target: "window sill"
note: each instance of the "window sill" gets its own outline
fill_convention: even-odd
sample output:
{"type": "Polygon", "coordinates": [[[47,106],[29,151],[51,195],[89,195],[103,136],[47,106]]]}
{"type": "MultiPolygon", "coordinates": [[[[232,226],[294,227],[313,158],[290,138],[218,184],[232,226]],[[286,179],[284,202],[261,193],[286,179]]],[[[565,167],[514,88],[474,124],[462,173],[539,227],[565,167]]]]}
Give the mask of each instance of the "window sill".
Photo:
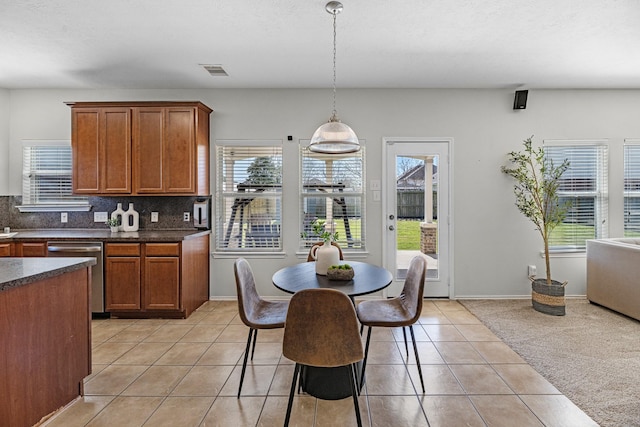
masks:
{"type": "MultiPolygon", "coordinates": [[[[566,249],[568,250],[563,250],[549,251],[550,258],[578,258],[586,256],[586,249],[566,249]]],[[[544,258],[544,253],[542,250],[539,257],[544,258]]]]}
{"type": "Polygon", "coordinates": [[[92,207],[91,205],[22,205],[16,207],[21,213],[30,212],[71,212],[90,211],[92,207]]]}
{"type": "Polygon", "coordinates": [[[210,253],[214,259],[235,259],[239,257],[254,258],[264,258],[281,259],[287,256],[285,252],[269,252],[247,251],[223,251],[225,252],[218,251],[214,251],[210,253]]]}

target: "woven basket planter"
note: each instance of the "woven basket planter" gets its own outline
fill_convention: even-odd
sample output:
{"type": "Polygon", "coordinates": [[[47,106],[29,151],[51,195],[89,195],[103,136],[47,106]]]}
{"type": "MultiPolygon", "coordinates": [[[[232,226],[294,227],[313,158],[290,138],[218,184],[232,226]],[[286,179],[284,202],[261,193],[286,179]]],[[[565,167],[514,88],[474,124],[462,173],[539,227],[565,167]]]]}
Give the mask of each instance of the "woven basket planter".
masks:
{"type": "Polygon", "coordinates": [[[532,304],[534,309],[540,312],[547,314],[559,316],[565,315],[565,287],[566,283],[561,283],[552,279],[551,285],[546,284],[546,279],[536,279],[532,281],[532,304]]]}

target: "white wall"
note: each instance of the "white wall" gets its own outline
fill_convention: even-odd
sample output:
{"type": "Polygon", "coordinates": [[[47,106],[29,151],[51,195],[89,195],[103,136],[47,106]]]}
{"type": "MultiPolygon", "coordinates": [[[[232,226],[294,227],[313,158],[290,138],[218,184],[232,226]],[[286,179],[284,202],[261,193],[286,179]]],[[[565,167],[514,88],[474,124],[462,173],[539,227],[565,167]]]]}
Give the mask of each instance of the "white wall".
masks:
{"type": "MultiPolygon", "coordinates": [[[[523,138],[533,135],[538,144],[544,139],[608,138],[610,142],[610,235],[614,237],[622,234],[622,145],[624,138],[640,138],[640,122],[638,118],[639,90],[590,90],[586,91],[530,90],[526,110],[513,111],[513,90],[338,90],[338,111],[342,119],[356,130],[360,138],[366,140],[367,180],[382,179],[382,137],[453,137],[452,190],[453,258],[454,296],[459,297],[486,296],[523,296],[531,294],[526,274],[527,264],[536,264],[540,273],[545,269],[539,253],[542,244],[533,227],[515,208],[511,180],[499,171],[507,152],[520,149],[523,138]]],[[[211,140],[222,139],[283,139],[285,145],[284,180],[297,189],[298,139],[308,139],[317,126],[329,118],[331,107],[331,90],[178,90],[160,91],[138,90],[123,91],[101,90],[12,90],[10,100],[9,178],[0,175],[0,189],[7,188],[10,194],[20,194],[20,139],[70,138],[70,113],[63,101],[152,100],[200,100],[213,108],[211,140]],[[294,142],[286,142],[287,135],[294,136],[294,142]]],[[[259,292],[266,296],[282,295],[271,285],[270,276],[279,268],[299,261],[296,254],[298,230],[284,231],[285,258],[249,258],[257,277],[259,292]]],[[[555,280],[568,280],[567,295],[586,294],[584,255],[552,259],[555,280]]],[[[382,205],[369,197],[367,202],[368,262],[382,263],[381,241],[382,205]]],[[[235,296],[232,259],[212,259],[212,297],[235,296]]],[[[297,225],[298,195],[293,191],[284,195],[284,222],[297,225]]]]}
{"type": "Polygon", "coordinates": [[[0,172],[0,194],[8,194],[9,168],[9,159],[8,155],[9,147],[9,134],[10,112],[10,91],[5,89],[0,89],[0,172]]]}

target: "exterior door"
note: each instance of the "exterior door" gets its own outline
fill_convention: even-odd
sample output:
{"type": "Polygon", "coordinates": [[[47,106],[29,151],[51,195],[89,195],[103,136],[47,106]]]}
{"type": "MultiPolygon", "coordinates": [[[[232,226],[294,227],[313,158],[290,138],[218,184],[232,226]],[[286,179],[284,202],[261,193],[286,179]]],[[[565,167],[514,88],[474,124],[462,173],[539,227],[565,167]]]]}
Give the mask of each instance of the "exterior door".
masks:
{"type": "Polygon", "coordinates": [[[383,236],[384,252],[383,256],[385,267],[394,274],[392,284],[387,290],[387,296],[396,296],[401,292],[409,263],[414,256],[423,256],[427,258],[427,276],[424,295],[428,297],[450,297],[449,210],[450,191],[449,180],[449,156],[451,141],[446,139],[410,138],[385,138],[383,146],[384,196],[384,232],[383,236]]]}

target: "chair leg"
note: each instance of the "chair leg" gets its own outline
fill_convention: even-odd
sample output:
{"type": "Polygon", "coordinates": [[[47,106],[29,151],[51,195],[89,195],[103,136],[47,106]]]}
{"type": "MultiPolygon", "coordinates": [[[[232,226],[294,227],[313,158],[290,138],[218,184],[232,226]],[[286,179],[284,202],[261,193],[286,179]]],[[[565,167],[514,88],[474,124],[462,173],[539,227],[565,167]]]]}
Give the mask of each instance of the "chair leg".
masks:
{"type": "Polygon", "coordinates": [[[358,398],[358,392],[356,386],[356,381],[354,381],[355,373],[355,368],[353,363],[348,366],[349,370],[348,375],[351,388],[352,392],[358,427],[362,427],[362,423],[360,413],[358,398]]]}
{"type": "Polygon", "coordinates": [[[300,368],[300,364],[296,363],[295,366],[289,397],[287,409],[284,425],[284,427],[288,427],[290,419],[290,414],[291,412],[296,383],[300,368]]]}
{"type": "Polygon", "coordinates": [[[368,330],[365,351],[362,367],[362,371],[361,371],[359,388],[361,389],[364,383],[365,376],[365,372],[368,355],[369,346],[370,342],[372,327],[370,326],[369,325],[368,330]]]}
{"type": "Polygon", "coordinates": [[[255,330],[256,335],[257,334],[257,330],[250,328],[246,346],[245,351],[242,370],[241,373],[239,388],[237,397],[240,398],[241,390],[243,384],[243,380],[245,375],[246,367],[249,353],[250,347],[252,340],[252,336],[255,330]]]}
{"type": "Polygon", "coordinates": [[[252,346],[251,359],[253,361],[254,354],[255,350],[256,342],[258,331],[257,329],[254,329],[253,342],[252,346]]]}
{"type": "Polygon", "coordinates": [[[425,389],[424,384],[420,361],[419,358],[417,346],[412,325],[409,328],[411,335],[411,336],[413,343],[414,351],[416,359],[417,367],[418,367],[419,375],[423,393],[425,393],[425,389]]]}
{"type": "Polygon", "coordinates": [[[403,325],[402,329],[404,340],[406,353],[407,359],[408,361],[408,345],[406,333],[406,329],[403,325]]]}

